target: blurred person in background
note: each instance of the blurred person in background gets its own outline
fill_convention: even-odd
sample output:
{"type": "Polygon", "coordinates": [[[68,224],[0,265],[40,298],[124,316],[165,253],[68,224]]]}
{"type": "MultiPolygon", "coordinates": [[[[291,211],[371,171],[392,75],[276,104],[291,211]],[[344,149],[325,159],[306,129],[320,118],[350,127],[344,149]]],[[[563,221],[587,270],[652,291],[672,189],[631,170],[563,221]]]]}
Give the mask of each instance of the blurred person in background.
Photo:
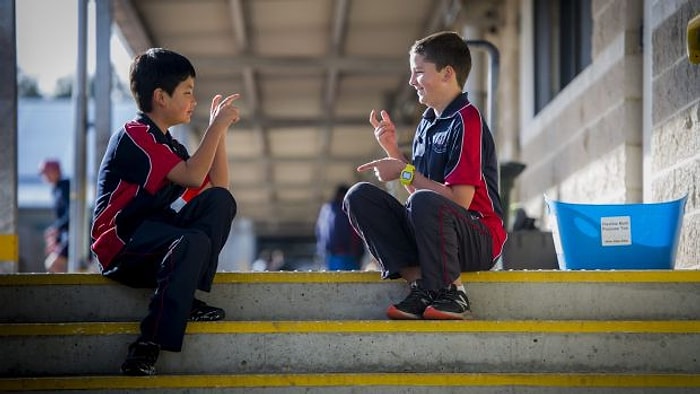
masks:
{"type": "Polygon", "coordinates": [[[59,161],[54,159],[46,159],[41,162],[39,166],[39,173],[45,182],[49,183],[52,187],[51,194],[53,213],[54,211],[54,221],[44,230],[45,250],[46,255],[45,264],[46,271],[51,273],[62,272],[66,272],[67,268],[68,248],[70,204],[69,194],[70,192],[70,181],[62,177],[61,167],[59,161]]]}
{"type": "Polygon", "coordinates": [[[338,185],[333,198],[321,207],[315,228],[317,243],[317,254],[322,258],[326,268],[330,270],[360,270],[362,266],[362,260],[364,253],[364,243],[352,227],[346,214],[342,209],[342,204],[349,187],[345,185],[338,185]]]}

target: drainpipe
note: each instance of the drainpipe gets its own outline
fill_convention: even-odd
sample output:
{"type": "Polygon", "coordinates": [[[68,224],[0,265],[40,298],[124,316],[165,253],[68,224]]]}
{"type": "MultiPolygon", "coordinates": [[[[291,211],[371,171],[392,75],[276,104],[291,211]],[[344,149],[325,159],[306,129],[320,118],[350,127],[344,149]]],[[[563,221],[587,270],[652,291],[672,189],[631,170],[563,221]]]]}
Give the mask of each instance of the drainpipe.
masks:
{"type": "MultiPolygon", "coordinates": [[[[495,45],[488,41],[484,40],[465,40],[469,47],[472,48],[486,51],[489,58],[489,67],[487,76],[488,86],[488,98],[486,106],[487,114],[487,122],[495,141],[497,116],[496,115],[496,101],[500,63],[500,54],[495,45]]],[[[499,193],[501,193],[501,170],[499,166],[497,176],[499,193]]],[[[503,206],[504,214],[508,208],[503,206]]]]}
{"type": "Polygon", "coordinates": [[[466,40],[466,42],[470,48],[485,50],[489,56],[488,84],[489,84],[488,90],[487,113],[487,123],[493,135],[495,136],[496,124],[496,94],[497,90],[500,64],[500,55],[498,49],[491,42],[484,40],[466,40]]]}
{"type": "Polygon", "coordinates": [[[651,14],[654,1],[650,0],[644,0],[643,33],[643,48],[642,52],[643,66],[643,94],[642,104],[643,108],[642,113],[642,155],[642,182],[643,188],[642,190],[643,202],[650,202],[652,198],[651,177],[652,179],[652,154],[651,150],[652,118],[652,111],[653,107],[652,98],[653,79],[652,60],[653,51],[652,44],[652,16],[651,14]]]}

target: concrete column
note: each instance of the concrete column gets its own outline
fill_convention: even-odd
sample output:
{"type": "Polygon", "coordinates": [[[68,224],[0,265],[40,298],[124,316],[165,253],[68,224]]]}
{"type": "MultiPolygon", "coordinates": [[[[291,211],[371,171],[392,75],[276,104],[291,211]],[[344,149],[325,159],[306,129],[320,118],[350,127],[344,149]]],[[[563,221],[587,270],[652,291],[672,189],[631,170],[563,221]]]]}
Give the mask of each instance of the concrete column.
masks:
{"type": "Polygon", "coordinates": [[[14,0],[0,0],[0,56],[0,120],[0,184],[0,273],[17,273],[19,242],[17,235],[17,219],[18,215],[17,200],[17,86],[16,82],[17,72],[16,29],[15,6],[14,0]]]}

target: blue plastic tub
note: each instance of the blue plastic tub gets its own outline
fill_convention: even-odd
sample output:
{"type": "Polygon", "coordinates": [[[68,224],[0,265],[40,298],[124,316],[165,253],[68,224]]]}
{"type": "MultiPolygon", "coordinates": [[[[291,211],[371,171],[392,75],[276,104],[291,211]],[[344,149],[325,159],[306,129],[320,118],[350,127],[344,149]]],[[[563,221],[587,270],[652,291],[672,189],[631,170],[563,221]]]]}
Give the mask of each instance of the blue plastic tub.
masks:
{"type": "Polygon", "coordinates": [[[681,230],[683,214],[687,196],[673,201],[656,203],[620,204],[584,204],[563,202],[549,199],[545,195],[545,201],[552,219],[552,233],[560,269],[576,270],[615,269],[673,269],[681,230]]]}

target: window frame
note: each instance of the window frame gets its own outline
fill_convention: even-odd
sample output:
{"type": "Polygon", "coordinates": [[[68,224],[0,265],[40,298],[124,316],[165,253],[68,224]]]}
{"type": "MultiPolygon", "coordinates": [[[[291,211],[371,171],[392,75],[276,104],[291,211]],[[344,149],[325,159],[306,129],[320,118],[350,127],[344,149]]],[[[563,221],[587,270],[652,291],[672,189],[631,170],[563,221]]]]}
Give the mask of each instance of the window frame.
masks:
{"type": "Polygon", "coordinates": [[[534,115],[538,113],[548,105],[557,95],[563,89],[592,62],[592,31],[593,25],[591,9],[591,0],[532,0],[532,24],[534,87],[533,95],[534,115]]]}

